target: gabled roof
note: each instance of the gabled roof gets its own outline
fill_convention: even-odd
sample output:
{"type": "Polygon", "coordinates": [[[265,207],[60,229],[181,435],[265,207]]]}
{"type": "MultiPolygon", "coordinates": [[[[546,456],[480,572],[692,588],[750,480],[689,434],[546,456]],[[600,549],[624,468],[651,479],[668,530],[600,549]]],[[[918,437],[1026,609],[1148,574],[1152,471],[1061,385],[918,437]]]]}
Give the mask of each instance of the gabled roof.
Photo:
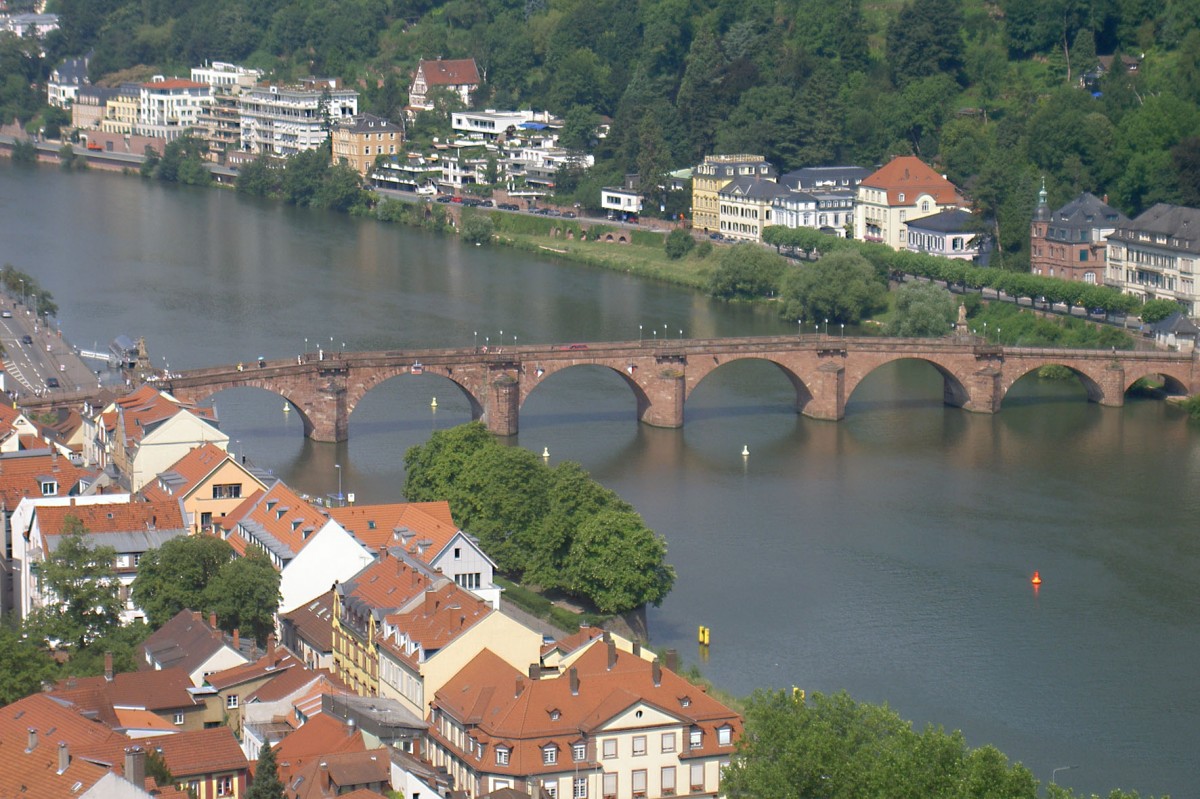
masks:
{"type": "Polygon", "coordinates": [[[227,452],[209,441],[189,450],[183,457],[159,474],[158,479],[171,495],[182,496],[194,488],[204,479],[213,473],[226,461],[237,462],[227,452]]]}
{"type": "Polygon", "coordinates": [[[338,584],[336,590],[344,606],[364,615],[373,613],[381,616],[397,611],[419,596],[439,578],[422,563],[412,559],[399,550],[383,549],[378,559],[369,564],[353,577],[338,584]]]}
{"type": "Polygon", "coordinates": [[[39,452],[16,452],[0,456],[0,502],[10,510],[15,509],[20,500],[27,497],[38,498],[43,497],[42,486],[48,482],[57,483],[57,496],[64,496],[78,492],[80,480],[92,474],[73,465],[68,458],[62,457],[52,450],[39,452]]]}
{"type": "Polygon", "coordinates": [[[474,58],[466,59],[448,59],[422,60],[419,66],[427,86],[446,86],[477,85],[481,82],[478,70],[474,58]]]}
{"type": "Polygon", "coordinates": [[[290,621],[297,636],[305,641],[311,646],[321,652],[332,652],[332,618],[334,603],[334,591],[330,590],[316,598],[283,615],[282,619],[290,621]]]}
{"type": "MultiPolygon", "coordinates": [[[[473,728],[470,734],[478,741],[511,749],[509,766],[489,765],[490,769],[524,776],[562,767],[542,763],[542,747],[553,744],[566,751],[582,735],[590,736],[619,714],[639,704],[654,708],[683,724],[700,728],[705,733],[700,750],[690,750],[689,755],[714,754],[717,750],[715,729],[727,726],[740,731],[741,721],[736,713],[677,675],[632,653],[618,651],[614,643],[592,645],[564,675],[543,679],[529,679],[489,650],[484,650],[438,691],[432,705],[458,722],[473,728]]],[[[459,745],[442,739],[442,744],[456,749],[459,745]]]]}
{"type": "Polygon", "coordinates": [[[274,677],[290,669],[307,670],[303,664],[284,649],[278,648],[255,661],[210,674],[206,679],[207,684],[218,690],[222,690],[259,679],[274,677]]]}
{"type": "Polygon", "coordinates": [[[73,499],[71,504],[41,506],[36,509],[39,529],[51,553],[57,548],[61,536],[67,534],[67,520],[72,517],[82,522],[86,537],[97,545],[114,547],[120,552],[141,552],[160,546],[168,540],[186,534],[183,510],[178,500],[159,502],[135,502],[104,504],[77,504],[73,499]]]}
{"type": "Polygon", "coordinates": [[[1171,334],[1185,337],[1196,338],[1200,333],[1200,328],[1178,310],[1166,318],[1150,326],[1150,330],[1156,333],[1171,334]]]}
{"type": "Polygon", "coordinates": [[[542,653],[543,657],[552,652],[557,650],[563,655],[568,655],[588,644],[595,639],[604,636],[604,628],[582,625],[577,632],[559,640],[554,641],[542,647],[542,653]]]}
{"type": "MultiPolygon", "coordinates": [[[[136,743],[148,751],[158,750],[175,779],[182,781],[204,775],[248,770],[248,762],[230,727],[221,726],[212,728],[139,738],[136,743]]],[[[124,774],[124,749],[130,745],[129,738],[82,749],[76,753],[79,758],[108,767],[120,774],[124,774]]]]}
{"type": "Polygon", "coordinates": [[[283,561],[290,561],[305,545],[311,536],[323,528],[329,522],[329,515],[326,511],[311,504],[280,480],[261,494],[254,494],[252,502],[245,502],[231,513],[223,523],[225,528],[238,527],[237,532],[230,535],[231,543],[236,534],[249,542],[249,537],[255,538],[283,561]]]}
{"type": "Polygon", "coordinates": [[[1076,232],[1076,237],[1069,237],[1069,240],[1079,240],[1078,234],[1100,228],[1114,228],[1129,221],[1126,216],[1089,192],[1084,192],[1060,208],[1052,212],[1050,221],[1057,227],[1070,229],[1076,232]]]}
{"type": "Polygon", "coordinates": [[[847,188],[852,189],[871,174],[871,170],[864,167],[852,166],[822,166],[797,169],[787,173],[779,178],[779,183],[793,190],[802,191],[826,190],[836,188],[847,188]]]}
{"type": "Polygon", "coordinates": [[[115,402],[115,413],[123,421],[125,440],[122,444],[128,447],[141,440],[144,435],[182,411],[188,412],[200,419],[214,425],[217,421],[215,409],[183,402],[168,394],[159,391],[147,384],[115,402]]]}
{"type": "Polygon", "coordinates": [[[910,230],[915,229],[944,233],[978,232],[978,221],[974,214],[961,209],[949,209],[935,214],[917,219],[909,220],[907,224],[910,230]]]}
{"type": "MultiPolygon", "coordinates": [[[[222,633],[205,623],[200,613],[189,610],[183,610],[143,641],[142,650],[164,669],[175,667],[191,674],[227,645],[222,633]]],[[[146,664],[145,669],[153,669],[153,665],[146,664]]]]}
{"type": "Polygon", "coordinates": [[[290,779],[312,759],[343,752],[365,751],[366,747],[360,730],[328,714],[322,713],[312,718],[298,729],[283,739],[274,749],[280,776],[285,785],[290,784],[290,779]]]}
{"type": "Polygon", "coordinates": [[[763,202],[770,202],[778,197],[785,196],[790,193],[788,189],[771,180],[758,176],[740,176],[733,179],[718,191],[718,195],[763,202]]]}
{"type": "Polygon", "coordinates": [[[385,616],[385,630],[392,630],[392,634],[380,635],[380,643],[397,657],[415,666],[427,657],[451,643],[493,612],[491,605],[452,582],[447,581],[441,587],[425,590],[423,602],[404,612],[385,616]]]}
{"type": "Polygon", "coordinates": [[[403,126],[386,118],[379,117],[369,113],[362,113],[338,120],[334,122],[334,129],[356,134],[390,132],[403,133],[403,126]]]}
{"type": "Polygon", "coordinates": [[[414,557],[428,563],[445,548],[459,531],[451,517],[448,501],[346,506],[329,509],[329,515],[368,549],[374,551],[383,547],[400,548],[414,557]]]}
{"type": "Polygon", "coordinates": [[[119,721],[115,711],[120,708],[163,713],[197,706],[189,690],[193,686],[189,674],[181,668],[167,668],[159,670],[115,673],[111,681],[102,676],[63,679],[58,682],[50,695],[70,701],[84,712],[93,713],[97,718],[110,724],[119,721]]]}
{"type": "Polygon", "coordinates": [[[354,786],[361,786],[376,783],[390,784],[390,758],[386,746],[376,749],[330,754],[309,761],[304,767],[293,773],[285,788],[296,799],[315,799],[343,795],[343,789],[354,786]]]}
{"type": "Polygon", "coordinates": [[[938,205],[954,205],[963,203],[963,199],[954,185],[918,158],[911,156],[899,156],[861,181],[861,186],[887,190],[887,204],[892,207],[905,207],[915,205],[920,195],[929,194],[938,205]]]}
{"type": "Polygon", "coordinates": [[[1157,203],[1133,220],[1120,226],[1110,235],[1108,239],[1133,243],[1138,242],[1141,234],[1152,236],[1151,241],[1141,243],[1149,245],[1157,244],[1152,237],[1162,236],[1166,237],[1166,242],[1157,245],[1194,254],[1200,250],[1200,209],[1191,208],[1164,203],[1157,203]]]}

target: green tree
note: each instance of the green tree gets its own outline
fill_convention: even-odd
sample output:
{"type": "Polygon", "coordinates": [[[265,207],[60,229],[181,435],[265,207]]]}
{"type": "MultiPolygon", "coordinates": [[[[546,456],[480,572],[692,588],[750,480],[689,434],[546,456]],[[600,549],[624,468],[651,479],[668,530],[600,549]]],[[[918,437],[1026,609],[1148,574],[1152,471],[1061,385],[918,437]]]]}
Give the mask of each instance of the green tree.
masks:
{"type": "Polygon", "coordinates": [[[33,165],[37,163],[37,149],[35,144],[31,140],[25,139],[16,139],[14,142],[11,156],[13,164],[26,165],[33,165]]]}
{"type": "Polygon", "coordinates": [[[708,292],[714,297],[733,300],[745,300],[771,296],[778,291],[780,277],[786,266],[784,259],[752,244],[738,244],[725,250],[721,255],[719,264],[709,281],[708,292]]]}
{"type": "Polygon", "coordinates": [[[567,590],[577,595],[588,597],[602,613],[620,613],[649,604],[658,605],[670,590],[675,578],[674,570],[665,563],[666,545],[664,539],[646,528],[640,516],[632,511],[609,508],[589,517],[578,526],[571,545],[566,570],[567,590]]]}
{"type": "Polygon", "coordinates": [[[946,335],[957,318],[957,300],[948,290],[933,282],[916,281],[903,284],[895,293],[894,315],[886,330],[888,335],[902,337],[933,337],[946,335]]]}
{"type": "Polygon", "coordinates": [[[146,145],[144,152],[144,159],[139,169],[140,176],[148,179],[154,177],[158,165],[161,160],[159,153],[150,145],[146,145]]]}
{"type": "Polygon", "coordinates": [[[149,549],[142,557],[132,587],[132,599],[145,613],[150,626],[156,630],[183,609],[207,611],[209,586],[217,577],[222,568],[234,558],[235,553],[228,543],[214,536],[200,535],[179,537],[166,542],[162,547],[149,549]]]}
{"type": "Polygon", "coordinates": [[[120,624],[120,616],[123,606],[120,596],[120,584],[115,571],[116,552],[112,547],[94,546],[87,536],[86,528],[78,517],[69,515],[65,518],[63,534],[59,535],[57,547],[42,564],[41,575],[42,591],[47,600],[45,606],[32,615],[32,627],[43,638],[70,651],[82,650],[120,624]]]}
{"type": "Polygon", "coordinates": [[[963,65],[963,48],[961,30],[963,23],[962,6],[955,0],[915,0],[903,7],[887,31],[887,58],[895,83],[902,87],[912,81],[937,75],[957,76],[963,65]]]}
{"type": "Polygon", "coordinates": [[[49,652],[22,631],[6,621],[0,627],[0,704],[6,705],[41,690],[45,682],[55,678],[56,665],[49,652]]]}
{"type": "Polygon", "coordinates": [[[465,242],[473,244],[481,244],[490,243],[494,234],[494,224],[490,215],[479,213],[464,214],[461,229],[461,236],[465,242]]]}
{"type": "Polygon", "coordinates": [[[283,785],[279,777],[275,753],[269,743],[265,743],[260,751],[253,781],[245,799],[284,799],[284,790],[283,785]]]}
{"type": "Polygon", "coordinates": [[[598,118],[591,106],[574,105],[567,113],[563,121],[563,125],[559,138],[560,145],[573,152],[583,152],[591,149],[595,140],[598,118]]]}
{"type": "Polygon", "coordinates": [[[1152,299],[1143,304],[1140,310],[1139,315],[1143,322],[1150,324],[1156,323],[1165,319],[1171,315],[1181,310],[1181,306],[1177,302],[1167,299],[1152,299]]]}
{"type": "MultiPolygon", "coordinates": [[[[415,446],[408,449],[404,457],[406,477],[404,492],[406,499],[411,502],[445,500],[450,494],[454,482],[468,461],[485,448],[496,443],[493,436],[481,422],[472,422],[449,429],[435,431],[424,445],[415,446]]],[[[462,526],[465,522],[460,518],[456,518],[457,523],[462,526]]]]}
{"type": "Polygon", "coordinates": [[[453,492],[447,496],[458,510],[463,528],[478,537],[484,549],[506,573],[522,574],[528,553],[527,546],[546,512],[550,470],[531,452],[523,448],[503,446],[493,441],[491,446],[486,447],[465,463],[453,483],[453,492]]]}
{"type": "Polygon", "coordinates": [[[788,271],[781,282],[782,315],[787,319],[826,320],[831,322],[852,324],[857,322],[885,302],[886,285],[870,262],[861,255],[850,251],[835,251],[810,264],[788,271]]]}
{"type": "Polygon", "coordinates": [[[78,154],[71,143],[63,143],[58,150],[60,166],[63,170],[69,171],[88,168],[86,158],[78,154]]]}
{"type": "Polygon", "coordinates": [[[245,557],[235,559],[224,565],[210,584],[206,605],[218,615],[222,629],[229,631],[236,629],[260,642],[265,641],[267,636],[274,631],[274,615],[279,608],[280,596],[280,575],[266,554],[253,551],[245,557]]]}
{"type": "Polygon", "coordinates": [[[327,156],[321,150],[307,150],[296,154],[287,159],[282,171],[281,193],[285,202],[302,207],[317,205],[326,174],[330,168],[327,156]]]}
{"type": "Polygon", "coordinates": [[[689,231],[681,228],[677,228],[669,233],[665,241],[665,249],[667,256],[673,260],[677,260],[682,258],[695,247],[696,241],[689,231]]]}
{"type": "Polygon", "coordinates": [[[136,671],[144,660],[140,651],[140,646],[150,634],[151,630],[144,622],[136,621],[130,624],[112,627],[82,650],[72,652],[69,661],[63,666],[63,671],[70,676],[98,676],[105,672],[106,655],[111,654],[113,659],[113,666],[115,671],[136,671]]]}
{"type": "Polygon", "coordinates": [[[267,156],[261,154],[258,158],[240,167],[235,186],[237,191],[251,196],[262,197],[271,197],[280,191],[280,171],[267,156]]]}

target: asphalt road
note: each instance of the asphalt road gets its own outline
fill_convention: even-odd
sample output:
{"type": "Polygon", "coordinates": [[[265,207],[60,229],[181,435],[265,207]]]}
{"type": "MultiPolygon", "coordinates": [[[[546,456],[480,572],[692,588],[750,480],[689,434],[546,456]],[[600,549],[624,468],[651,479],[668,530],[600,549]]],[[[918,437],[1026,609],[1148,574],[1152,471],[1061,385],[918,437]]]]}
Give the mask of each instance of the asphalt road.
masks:
{"type": "Polygon", "coordinates": [[[47,328],[34,319],[29,308],[5,296],[0,296],[0,342],[4,349],[4,388],[13,399],[94,388],[99,380],[92,365],[78,356],[58,330],[47,328]],[[29,344],[24,341],[25,335],[29,337],[29,344]],[[57,381],[57,386],[51,385],[51,381],[57,381]]]}

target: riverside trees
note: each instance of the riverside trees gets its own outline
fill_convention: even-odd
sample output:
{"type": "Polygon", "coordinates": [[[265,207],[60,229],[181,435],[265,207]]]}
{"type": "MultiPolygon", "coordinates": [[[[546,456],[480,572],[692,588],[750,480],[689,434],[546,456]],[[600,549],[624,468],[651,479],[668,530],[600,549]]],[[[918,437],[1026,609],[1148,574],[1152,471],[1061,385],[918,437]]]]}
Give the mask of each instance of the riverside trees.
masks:
{"type": "Polygon", "coordinates": [[[568,461],[552,469],[527,450],[502,445],[477,421],[448,430],[435,432],[426,444],[410,448],[405,456],[406,476],[405,495],[411,501],[449,500],[459,526],[476,537],[504,573],[547,589],[556,589],[591,602],[602,613],[620,613],[648,604],[659,604],[672,587],[676,573],[665,561],[666,541],[646,527],[638,514],[614,493],[594,482],[579,465],[568,461]]]}

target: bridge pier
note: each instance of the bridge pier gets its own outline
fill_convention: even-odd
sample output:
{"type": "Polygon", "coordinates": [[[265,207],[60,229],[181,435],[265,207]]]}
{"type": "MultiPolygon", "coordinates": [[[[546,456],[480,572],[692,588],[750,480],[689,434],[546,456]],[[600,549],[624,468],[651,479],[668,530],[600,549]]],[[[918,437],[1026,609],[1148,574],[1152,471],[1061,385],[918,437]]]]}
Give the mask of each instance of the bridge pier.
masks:
{"type": "Polygon", "coordinates": [[[1100,387],[1102,391],[1098,399],[1089,396],[1089,400],[1098,401],[1102,406],[1111,407],[1122,407],[1125,399],[1125,370],[1119,363],[1112,363],[1105,369],[1100,387]]]}
{"type": "Polygon", "coordinates": [[[947,389],[944,393],[946,402],[971,412],[993,414],[1000,410],[1004,392],[1002,384],[1002,370],[989,366],[976,371],[969,379],[967,402],[956,402],[951,395],[956,394],[950,388],[950,380],[946,381],[947,389]]]}
{"type": "Polygon", "coordinates": [[[831,421],[838,421],[844,418],[846,401],[845,388],[845,368],[842,363],[830,361],[817,368],[817,377],[812,388],[812,398],[802,409],[803,415],[816,419],[831,421]]]}
{"type": "Polygon", "coordinates": [[[305,434],[314,441],[330,443],[348,440],[349,414],[347,398],[347,369],[335,367],[321,370],[317,373],[319,382],[306,402],[305,425],[305,434]]]}
{"type": "Polygon", "coordinates": [[[686,378],[684,372],[678,369],[663,369],[644,386],[648,402],[639,404],[639,421],[655,427],[670,428],[681,428],[684,422],[684,400],[686,393],[686,378]]]}
{"type": "Polygon", "coordinates": [[[494,434],[500,436],[513,436],[519,432],[520,383],[518,378],[511,374],[503,373],[496,376],[488,386],[487,406],[484,412],[484,420],[488,429],[494,434]]]}

